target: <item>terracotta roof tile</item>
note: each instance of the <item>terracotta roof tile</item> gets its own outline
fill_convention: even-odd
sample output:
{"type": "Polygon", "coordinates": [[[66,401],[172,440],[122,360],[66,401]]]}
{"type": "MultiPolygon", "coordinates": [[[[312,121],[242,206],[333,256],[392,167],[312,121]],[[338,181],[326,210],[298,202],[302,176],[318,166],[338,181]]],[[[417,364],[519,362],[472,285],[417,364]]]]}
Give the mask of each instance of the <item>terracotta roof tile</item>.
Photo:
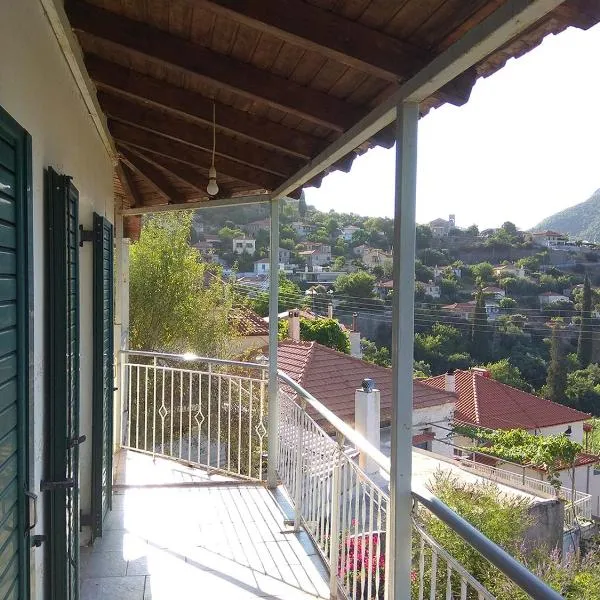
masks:
{"type": "Polygon", "coordinates": [[[229,320],[241,336],[268,336],[269,332],[268,325],[260,316],[250,309],[246,307],[234,307],[229,314],[229,320]]]}
{"type": "MultiPolygon", "coordinates": [[[[383,423],[389,422],[391,415],[392,389],[392,374],[391,369],[375,365],[329,348],[314,342],[296,342],[286,340],[279,343],[278,352],[278,367],[285,372],[339,417],[350,424],[354,425],[354,416],[355,390],[360,387],[362,380],[366,378],[374,379],[377,388],[381,393],[381,419],[383,423]]],[[[456,395],[436,388],[419,381],[413,381],[413,408],[418,409],[456,402],[456,395]]],[[[313,418],[320,422],[316,415],[312,414],[313,418]]]]}
{"type": "MultiPolygon", "coordinates": [[[[455,371],[455,382],[458,398],[455,414],[456,420],[491,429],[512,429],[519,428],[530,430],[556,425],[590,420],[590,415],[566,406],[539,397],[470,371],[455,371]]],[[[445,374],[424,380],[429,385],[442,390],[445,386],[445,374]]]]}

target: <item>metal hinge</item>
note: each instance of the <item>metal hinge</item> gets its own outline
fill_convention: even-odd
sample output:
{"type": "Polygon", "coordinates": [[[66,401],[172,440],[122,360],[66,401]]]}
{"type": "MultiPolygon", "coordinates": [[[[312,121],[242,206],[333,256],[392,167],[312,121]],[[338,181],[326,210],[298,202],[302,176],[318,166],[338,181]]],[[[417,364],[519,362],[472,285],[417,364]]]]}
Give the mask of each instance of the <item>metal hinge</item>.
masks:
{"type": "Polygon", "coordinates": [[[85,230],[83,225],[79,225],[79,246],[82,247],[85,242],[92,242],[94,239],[94,232],[91,230],[85,230]]]}
{"type": "Polygon", "coordinates": [[[69,489],[74,487],[74,479],[68,479],[61,481],[50,481],[42,480],[40,483],[40,491],[53,491],[61,489],[69,489]]]}
{"type": "Polygon", "coordinates": [[[87,438],[86,439],[86,435],[82,435],[80,436],[71,438],[68,443],[68,447],[71,448],[79,445],[85,442],[87,438]]]}
{"type": "Polygon", "coordinates": [[[47,541],[47,536],[45,535],[35,535],[31,537],[31,543],[32,547],[34,547],[39,548],[42,544],[42,543],[47,541]]]}

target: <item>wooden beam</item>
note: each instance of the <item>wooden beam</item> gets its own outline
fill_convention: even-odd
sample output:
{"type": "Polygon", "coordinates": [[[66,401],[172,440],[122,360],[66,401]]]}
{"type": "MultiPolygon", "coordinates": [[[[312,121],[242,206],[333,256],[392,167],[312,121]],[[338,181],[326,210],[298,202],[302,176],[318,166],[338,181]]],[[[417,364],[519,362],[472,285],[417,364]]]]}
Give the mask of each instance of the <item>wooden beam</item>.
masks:
{"type": "MultiPolygon", "coordinates": [[[[190,144],[211,152],[213,144],[213,132],[209,129],[147,106],[143,106],[133,101],[102,92],[98,96],[101,106],[107,116],[190,144]]],[[[216,151],[218,155],[233,159],[258,169],[285,177],[294,173],[303,165],[303,161],[287,156],[282,156],[255,144],[241,144],[236,140],[219,132],[217,136],[216,151]]]]}
{"type": "Polygon", "coordinates": [[[67,5],[67,13],[72,24],[75,29],[118,45],[127,51],[142,54],[148,59],[187,73],[193,77],[214,83],[225,89],[337,131],[342,132],[349,128],[364,114],[364,110],[322,92],[299,84],[248,64],[210,50],[200,45],[173,35],[144,23],[129,19],[80,1],[71,0],[67,5]]]}
{"type": "MultiPolygon", "coordinates": [[[[129,176],[128,171],[127,173],[128,167],[120,159],[115,166],[116,172],[125,193],[129,198],[132,207],[143,205],[143,199],[133,180],[129,176]]],[[[112,146],[112,139],[111,144],[112,146]]]]}
{"type": "MultiPolygon", "coordinates": [[[[360,70],[371,75],[393,82],[405,80],[423,67],[435,57],[431,52],[415,45],[398,39],[336,14],[300,0],[278,0],[272,3],[261,0],[187,0],[192,5],[206,5],[211,11],[260,31],[270,33],[283,40],[360,70]]],[[[464,104],[468,99],[473,82],[470,78],[459,77],[452,85],[441,89],[437,95],[442,100],[459,105],[464,104]]]]}
{"type": "MultiPolygon", "coordinates": [[[[208,124],[212,124],[212,100],[199,94],[170,84],[110,62],[92,54],[86,54],[85,61],[88,71],[98,88],[129,97],[144,100],[192,120],[208,124]]],[[[217,102],[216,111],[218,118],[217,128],[300,158],[309,159],[325,148],[326,142],[302,132],[291,129],[274,122],[217,102]]]]}
{"type": "MultiPolygon", "coordinates": [[[[155,166],[168,172],[171,176],[192,187],[200,194],[208,198],[210,197],[206,190],[208,182],[208,171],[204,173],[189,165],[162,155],[157,154],[148,150],[142,150],[133,146],[122,143],[118,145],[138,154],[155,166]]],[[[230,187],[219,183],[219,192],[216,198],[232,196],[230,187]]]]}
{"type": "MultiPolygon", "coordinates": [[[[210,153],[179,141],[168,138],[125,124],[109,120],[109,129],[116,141],[147,150],[175,159],[193,166],[201,166],[206,169],[210,166],[210,153]]],[[[271,190],[282,182],[282,178],[270,174],[222,157],[215,156],[215,165],[217,172],[247,183],[254,185],[259,189],[271,190]]]]}
{"type": "Polygon", "coordinates": [[[184,197],[172,184],[163,172],[138,155],[133,153],[128,150],[121,147],[119,150],[124,162],[134,171],[141,176],[161,195],[166,199],[168,203],[179,203],[184,202],[184,197]]]}

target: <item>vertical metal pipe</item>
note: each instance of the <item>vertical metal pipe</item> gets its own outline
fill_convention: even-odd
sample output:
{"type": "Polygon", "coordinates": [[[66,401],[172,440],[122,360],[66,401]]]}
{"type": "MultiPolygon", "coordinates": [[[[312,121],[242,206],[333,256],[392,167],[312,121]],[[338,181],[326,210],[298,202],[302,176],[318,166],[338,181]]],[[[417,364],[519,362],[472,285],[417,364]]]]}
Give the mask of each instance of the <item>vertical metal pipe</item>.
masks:
{"type": "Polygon", "coordinates": [[[386,598],[390,600],[410,600],[411,594],[410,576],[411,564],[411,509],[412,505],[411,490],[413,380],[414,280],[416,205],[417,137],[419,108],[417,103],[402,103],[397,107],[396,132],[396,161],[393,277],[392,324],[392,366],[393,382],[390,493],[390,533],[387,537],[387,554],[390,566],[386,598]]]}
{"type": "Polygon", "coordinates": [[[331,524],[329,554],[330,578],[329,584],[330,588],[330,597],[332,600],[338,598],[338,576],[340,553],[341,514],[340,509],[342,492],[340,483],[341,467],[344,439],[342,435],[338,433],[336,437],[338,445],[333,461],[331,509],[331,524]]]}
{"type": "Polygon", "coordinates": [[[271,199],[270,228],[270,276],[269,299],[269,364],[268,403],[268,449],[267,484],[269,488],[274,488],[277,484],[278,432],[279,405],[278,398],[277,358],[278,332],[278,284],[279,268],[278,259],[279,237],[279,199],[271,199]]]}

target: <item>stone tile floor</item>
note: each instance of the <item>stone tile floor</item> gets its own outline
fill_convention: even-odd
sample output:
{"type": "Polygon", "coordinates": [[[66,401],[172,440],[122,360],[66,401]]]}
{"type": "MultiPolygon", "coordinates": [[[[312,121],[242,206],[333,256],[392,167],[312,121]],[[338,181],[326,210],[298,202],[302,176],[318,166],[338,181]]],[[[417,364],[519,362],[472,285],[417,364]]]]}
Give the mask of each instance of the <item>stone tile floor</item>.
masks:
{"type": "Polygon", "coordinates": [[[306,533],[293,533],[283,523],[289,515],[289,506],[280,492],[273,493],[261,486],[249,485],[186,467],[174,462],[129,452],[120,454],[117,469],[118,475],[112,510],[105,521],[103,537],[91,547],[81,548],[81,600],[164,600],[276,598],[304,600],[329,597],[327,571],[306,533]]]}

